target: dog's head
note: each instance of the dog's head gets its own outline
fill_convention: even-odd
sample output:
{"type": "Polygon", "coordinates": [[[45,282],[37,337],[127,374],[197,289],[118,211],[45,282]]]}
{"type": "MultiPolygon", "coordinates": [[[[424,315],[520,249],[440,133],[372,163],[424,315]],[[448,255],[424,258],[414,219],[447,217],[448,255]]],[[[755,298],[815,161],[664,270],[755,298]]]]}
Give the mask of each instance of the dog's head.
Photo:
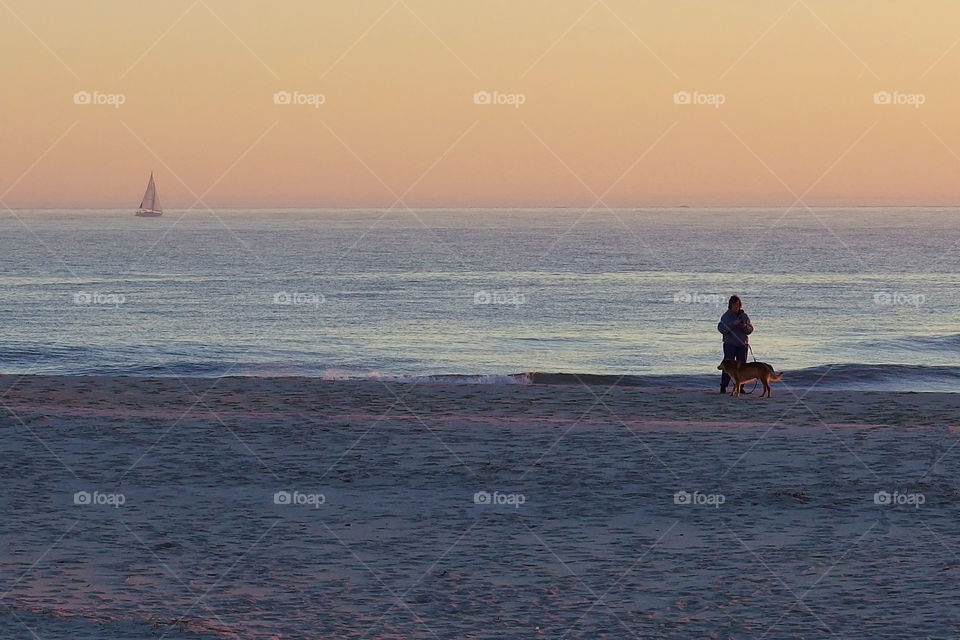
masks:
{"type": "Polygon", "coordinates": [[[723,359],[719,365],[718,364],[717,370],[736,370],[740,364],[739,361],[730,359],[723,359]]]}

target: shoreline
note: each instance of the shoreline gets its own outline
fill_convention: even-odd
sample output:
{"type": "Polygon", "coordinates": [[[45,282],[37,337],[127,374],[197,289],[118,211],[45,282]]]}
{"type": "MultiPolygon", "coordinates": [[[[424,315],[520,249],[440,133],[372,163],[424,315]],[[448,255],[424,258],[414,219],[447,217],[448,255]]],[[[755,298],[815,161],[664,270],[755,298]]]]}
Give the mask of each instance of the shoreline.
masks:
{"type": "MultiPolygon", "coordinates": [[[[148,371],[134,368],[127,371],[60,373],[0,373],[0,380],[10,378],[55,378],[153,380],[294,380],[306,383],[329,383],[344,382],[398,384],[487,386],[566,386],[599,388],[620,387],[639,389],[675,391],[715,391],[721,375],[713,372],[667,374],[663,373],[598,373],[535,371],[500,373],[365,374],[360,371],[336,368],[309,371],[292,369],[289,373],[245,371],[245,367],[225,366],[221,372],[215,370],[178,372],[166,367],[148,371]]],[[[783,369],[784,381],[773,385],[785,389],[826,391],[904,393],[960,393],[960,365],[937,365],[834,363],[799,369],[783,369]]]]}

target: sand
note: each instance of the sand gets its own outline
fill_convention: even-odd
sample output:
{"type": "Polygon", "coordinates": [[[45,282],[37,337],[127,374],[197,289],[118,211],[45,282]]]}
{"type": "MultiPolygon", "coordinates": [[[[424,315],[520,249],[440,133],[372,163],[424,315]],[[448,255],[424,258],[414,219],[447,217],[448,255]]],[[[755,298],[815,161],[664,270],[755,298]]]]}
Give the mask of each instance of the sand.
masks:
{"type": "Polygon", "coordinates": [[[7,638],[812,638],[940,638],[960,635],[958,508],[960,395],[830,392],[774,386],[774,398],[733,398],[703,391],[536,385],[426,384],[286,378],[162,379],[104,377],[0,376],[1,444],[0,637],[7,638]]]}

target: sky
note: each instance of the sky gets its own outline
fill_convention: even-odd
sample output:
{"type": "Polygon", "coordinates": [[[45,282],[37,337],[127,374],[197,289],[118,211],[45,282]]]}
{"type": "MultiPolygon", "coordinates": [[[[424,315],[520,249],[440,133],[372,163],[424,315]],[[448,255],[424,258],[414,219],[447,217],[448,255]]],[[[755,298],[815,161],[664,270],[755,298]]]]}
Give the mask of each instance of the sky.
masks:
{"type": "Polygon", "coordinates": [[[628,207],[658,205],[948,205],[960,202],[960,82],[960,4],[953,0],[919,1],[703,0],[371,0],[337,1],[168,0],[152,3],[123,0],[0,0],[0,73],[5,91],[0,112],[0,203],[10,207],[136,207],[152,170],[166,208],[212,207],[501,206],[628,207]]]}

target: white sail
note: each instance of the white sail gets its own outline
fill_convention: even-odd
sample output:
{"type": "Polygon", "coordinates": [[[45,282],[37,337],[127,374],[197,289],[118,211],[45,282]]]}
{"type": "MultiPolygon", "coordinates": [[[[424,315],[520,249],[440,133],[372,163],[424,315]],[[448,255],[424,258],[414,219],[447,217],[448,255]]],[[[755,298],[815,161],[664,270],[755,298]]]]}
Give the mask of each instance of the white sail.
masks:
{"type": "Polygon", "coordinates": [[[137,214],[139,216],[157,216],[162,215],[162,209],[154,180],[153,173],[151,172],[148,184],[137,214]]]}
{"type": "Polygon", "coordinates": [[[140,207],[141,210],[156,211],[162,211],[159,198],[157,192],[153,174],[151,173],[149,181],[142,201],[140,207]]]}

